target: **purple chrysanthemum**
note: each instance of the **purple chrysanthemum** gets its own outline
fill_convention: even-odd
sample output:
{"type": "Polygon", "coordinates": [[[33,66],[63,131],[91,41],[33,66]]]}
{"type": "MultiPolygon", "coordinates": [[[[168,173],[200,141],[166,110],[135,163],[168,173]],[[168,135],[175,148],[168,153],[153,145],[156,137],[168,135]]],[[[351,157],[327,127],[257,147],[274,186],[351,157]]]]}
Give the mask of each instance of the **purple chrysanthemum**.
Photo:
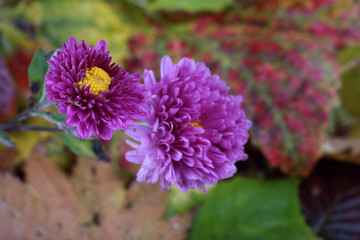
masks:
{"type": "Polygon", "coordinates": [[[227,84],[216,75],[211,75],[210,71],[203,62],[195,63],[193,59],[184,58],[177,64],[173,64],[169,56],[164,56],[161,62],[161,81],[157,83],[152,70],[144,71],[144,81],[148,91],[149,97],[145,107],[149,113],[143,120],[147,123],[129,129],[125,132],[140,144],[129,141],[127,142],[137,150],[130,151],[125,155],[128,161],[142,165],[137,175],[138,182],[155,183],[160,178],[161,191],[168,190],[171,185],[176,184],[182,192],[192,188],[199,188],[203,193],[207,191],[206,184],[216,184],[218,180],[231,177],[236,171],[235,162],[247,159],[243,146],[247,141],[249,136],[247,131],[251,126],[251,122],[245,118],[245,114],[241,107],[242,97],[229,95],[227,84]]]}
{"type": "Polygon", "coordinates": [[[111,61],[112,59],[108,54],[106,41],[100,40],[96,46],[87,46],[86,42],[83,40],[80,45],[74,37],[70,37],[68,43],[64,43],[61,50],[48,62],[51,67],[46,77],[46,84],[47,98],[51,101],[58,103],[58,111],[63,114],[67,114],[66,122],[68,125],[77,127],[77,133],[80,138],[88,138],[93,134],[105,140],[111,139],[113,130],[127,129],[132,122],[132,118],[141,115],[142,111],[139,106],[145,101],[144,95],[145,87],[137,81],[142,77],[139,73],[130,74],[111,61]]]}

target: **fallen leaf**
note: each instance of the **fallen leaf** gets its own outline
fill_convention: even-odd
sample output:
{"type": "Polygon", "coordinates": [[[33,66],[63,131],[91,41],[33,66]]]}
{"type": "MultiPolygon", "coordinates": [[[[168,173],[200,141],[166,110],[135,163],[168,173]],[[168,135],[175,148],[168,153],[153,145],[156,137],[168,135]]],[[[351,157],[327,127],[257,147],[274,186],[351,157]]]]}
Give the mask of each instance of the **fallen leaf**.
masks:
{"type": "Polygon", "coordinates": [[[18,179],[8,173],[0,174],[0,185],[2,190],[0,194],[0,231],[0,239],[38,239],[41,237],[44,239],[83,239],[82,232],[78,229],[77,218],[81,212],[76,204],[76,199],[71,189],[71,186],[57,169],[53,166],[51,162],[39,153],[35,152],[32,156],[26,167],[26,183],[23,183],[18,179]]]}
{"type": "Polygon", "coordinates": [[[18,155],[18,151],[15,149],[3,147],[0,147],[0,171],[4,171],[10,168],[10,167],[18,155]]]}
{"type": "Polygon", "coordinates": [[[26,162],[24,182],[9,173],[0,173],[0,223],[0,239],[4,240],[11,239],[56,239],[103,239],[112,240],[125,239],[184,239],[188,236],[186,232],[192,221],[192,213],[188,213],[168,219],[163,218],[167,205],[165,194],[159,191],[159,186],[134,183],[127,193],[119,180],[118,175],[111,164],[95,161],[91,158],[82,157],[78,159],[71,176],[66,175],[57,168],[44,154],[45,150],[41,146],[37,146],[26,162]]]}
{"type": "Polygon", "coordinates": [[[122,235],[124,240],[136,239],[139,240],[160,239],[167,240],[174,240],[187,239],[187,233],[186,233],[192,224],[193,217],[193,213],[188,212],[180,216],[174,216],[168,219],[163,218],[167,207],[167,202],[165,197],[165,193],[159,191],[160,187],[157,183],[156,185],[148,184],[134,183],[130,188],[125,203],[123,210],[118,214],[123,217],[120,219],[119,224],[121,227],[122,235]]]}

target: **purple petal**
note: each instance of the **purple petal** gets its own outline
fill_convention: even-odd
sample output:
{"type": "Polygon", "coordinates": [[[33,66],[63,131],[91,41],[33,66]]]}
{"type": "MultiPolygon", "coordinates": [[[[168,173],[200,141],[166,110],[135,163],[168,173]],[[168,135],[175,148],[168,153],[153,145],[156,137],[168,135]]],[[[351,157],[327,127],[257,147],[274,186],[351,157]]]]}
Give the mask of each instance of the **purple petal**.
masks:
{"type": "Polygon", "coordinates": [[[160,68],[161,74],[161,78],[163,78],[164,77],[170,73],[170,70],[173,65],[173,63],[170,57],[168,56],[164,56],[161,61],[161,70],[160,68]]]}
{"type": "Polygon", "coordinates": [[[70,37],[69,40],[69,44],[72,49],[77,49],[79,46],[79,44],[76,38],[74,37],[70,37]]]}
{"type": "Polygon", "coordinates": [[[176,161],[179,161],[182,157],[182,153],[178,150],[175,148],[171,148],[169,153],[172,159],[176,161]]]}
{"type": "Polygon", "coordinates": [[[151,70],[145,70],[144,73],[143,77],[145,86],[149,89],[153,88],[155,86],[156,82],[154,74],[155,73],[151,70]]]}
{"type": "Polygon", "coordinates": [[[85,139],[90,137],[92,133],[92,131],[91,131],[86,127],[85,123],[80,123],[77,128],[77,134],[80,138],[85,139]]]}
{"type": "Polygon", "coordinates": [[[75,114],[69,114],[66,118],[66,124],[70,126],[76,126],[81,122],[77,115],[75,114]]]}
{"type": "Polygon", "coordinates": [[[79,118],[81,121],[85,121],[90,115],[91,110],[85,109],[87,110],[81,110],[77,112],[77,114],[79,118]]]}
{"type": "Polygon", "coordinates": [[[127,161],[138,164],[142,164],[144,161],[146,154],[146,152],[144,151],[138,151],[132,150],[134,151],[130,151],[126,152],[125,157],[127,161]]]}
{"type": "Polygon", "coordinates": [[[105,40],[102,40],[98,41],[98,42],[96,46],[96,50],[100,52],[104,52],[104,54],[107,50],[107,44],[105,40]]]}

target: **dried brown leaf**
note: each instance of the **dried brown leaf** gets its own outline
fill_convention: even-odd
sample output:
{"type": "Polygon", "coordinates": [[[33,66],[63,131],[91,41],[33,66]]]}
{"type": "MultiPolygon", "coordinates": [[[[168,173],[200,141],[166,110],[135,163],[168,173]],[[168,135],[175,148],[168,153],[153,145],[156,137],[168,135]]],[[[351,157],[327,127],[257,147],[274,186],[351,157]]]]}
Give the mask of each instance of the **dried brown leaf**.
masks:
{"type": "Polygon", "coordinates": [[[186,239],[186,230],[191,226],[192,213],[187,213],[180,217],[178,216],[168,219],[163,218],[167,204],[164,193],[159,192],[159,186],[134,183],[127,194],[118,178],[118,174],[109,163],[97,162],[89,158],[79,158],[71,176],[67,176],[63,173],[45,156],[41,147],[37,147],[28,160],[25,169],[25,183],[8,173],[0,173],[0,220],[0,239],[31,239],[105,239],[110,240],[129,239],[186,239]]]}
{"type": "Polygon", "coordinates": [[[66,180],[65,176],[46,158],[42,155],[38,148],[32,155],[26,167],[26,182],[25,184],[10,174],[6,173],[0,175],[0,187],[2,190],[0,193],[0,222],[0,239],[38,239],[41,237],[44,239],[83,239],[84,232],[78,227],[78,220],[84,213],[76,202],[76,197],[73,192],[72,187],[66,180]]]}
{"type": "Polygon", "coordinates": [[[119,180],[117,175],[109,163],[101,162],[96,162],[92,159],[83,157],[78,159],[78,163],[75,167],[71,181],[78,199],[79,204],[85,208],[88,214],[87,221],[83,222],[82,225],[88,227],[91,231],[95,239],[119,239],[120,235],[118,230],[120,227],[118,223],[120,218],[119,211],[125,195],[125,191],[119,180]],[[114,219],[111,221],[108,219],[114,219]]]}
{"type": "Polygon", "coordinates": [[[13,163],[16,158],[19,154],[19,152],[15,149],[5,147],[3,148],[0,147],[0,171],[4,171],[8,169],[13,163]]]}
{"type": "Polygon", "coordinates": [[[134,183],[130,188],[124,204],[125,204],[121,214],[122,218],[120,223],[123,233],[123,239],[128,240],[132,239],[145,240],[151,239],[174,240],[186,239],[187,235],[186,233],[192,224],[193,215],[190,211],[181,216],[175,216],[169,219],[163,219],[167,207],[167,203],[165,198],[165,194],[159,191],[160,188],[158,184],[155,185],[147,184],[134,183]]]}
{"type": "Polygon", "coordinates": [[[164,239],[179,240],[187,238],[186,231],[190,226],[192,222],[192,214],[188,213],[180,217],[176,216],[168,220],[163,218],[167,207],[167,202],[165,197],[165,193],[160,192],[158,185],[148,185],[137,183],[133,183],[126,195],[123,188],[119,187],[119,181],[114,171],[112,172],[107,171],[109,164],[105,163],[96,163],[90,159],[84,158],[80,158],[74,171],[74,175],[71,179],[81,202],[92,216],[92,226],[98,230],[93,232],[95,239],[119,239],[126,240],[135,239],[139,240],[164,239]]]}

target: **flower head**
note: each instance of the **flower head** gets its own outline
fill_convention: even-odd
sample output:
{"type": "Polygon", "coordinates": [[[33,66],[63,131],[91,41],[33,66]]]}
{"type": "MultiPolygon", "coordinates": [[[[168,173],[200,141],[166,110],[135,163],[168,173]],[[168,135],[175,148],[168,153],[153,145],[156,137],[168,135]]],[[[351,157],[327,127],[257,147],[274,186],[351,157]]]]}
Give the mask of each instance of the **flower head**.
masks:
{"type": "Polygon", "coordinates": [[[161,62],[161,81],[157,83],[152,70],[144,71],[144,81],[148,91],[148,99],[145,105],[148,115],[143,119],[147,125],[139,125],[125,132],[140,144],[129,141],[127,142],[137,150],[129,151],[126,155],[127,160],[142,165],[137,175],[138,182],[155,183],[160,178],[161,191],[166,190],[175,183],[181,191],[186,191],[191,188],[199,188],[203,193],[207,191],[206,184],[216,184],[218,180],[231,177],[236,171],[235,162],[247,159],[243,146],[247,141],[249,136],[247,131],[252,123],[246,119],[245,114],[241,107],[242,97],[229,95],[225,82],[216,75],[212,75],[204,63],[200,62],[196,63],[193,59],[184,58],[177,64],[173,64],[169,56],[164,56],[161,62]]]}
{"type": "Polygon", "coordinates": [[[105,140],[109,140],[112,136],[113,130],[127,129],[132,122],[133,117],[140,116],[143,112],[139,106],[145,101],[144,95],[145,87],[137,81],[142,77],[139,73],[130,74],[111,61],[112,59],[108,54],[106,41],[100,40],[96,46],[87,46],[86,42],[83,40],[80,45],[74,37],[70,37],[68,43],[64,43],[61,50],[57,52],[53,59],[48,62],[51,68],[46,76],[46,85],[47,97],[50,101],[57,102],[58,111],[63,114],[67,114],[66,122],[68,125],[77,127],[77,133],[80,138],[89,138],[93,133],[97,136],[105,140]]]}

